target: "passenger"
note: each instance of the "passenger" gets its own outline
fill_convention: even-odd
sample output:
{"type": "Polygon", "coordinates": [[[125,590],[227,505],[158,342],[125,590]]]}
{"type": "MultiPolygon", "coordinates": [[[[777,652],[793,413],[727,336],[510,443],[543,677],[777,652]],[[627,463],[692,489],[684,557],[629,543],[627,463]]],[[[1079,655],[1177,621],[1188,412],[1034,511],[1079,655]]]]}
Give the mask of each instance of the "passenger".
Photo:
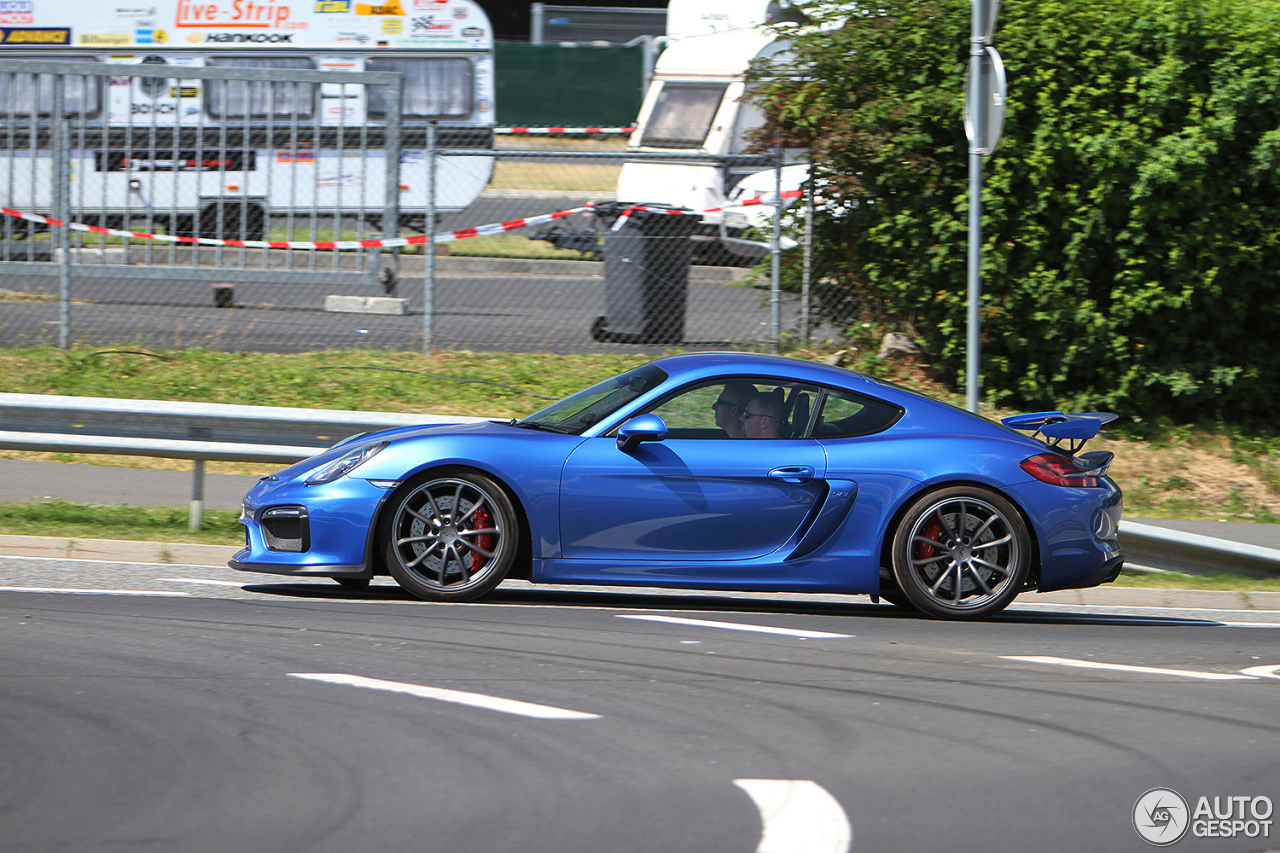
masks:
{"type": "Polygon", "coordinates": [[[732,438],[745,438],[743,422],[741,416],[749,400],[759,394],[754,384],[743,382],[728,382],[724,387],[712,407],[714,412],[716,426],[724,430],[732,438]]]}
{"type": "Polygon", "coordinates": [[[748,402],[742,415],[742,421],[745,437],[753,439],[776,439],[781,437],[783,425],[782,411],[784,407],[784,402],[781,396],[776,394],[758,394],[748,402]]]}

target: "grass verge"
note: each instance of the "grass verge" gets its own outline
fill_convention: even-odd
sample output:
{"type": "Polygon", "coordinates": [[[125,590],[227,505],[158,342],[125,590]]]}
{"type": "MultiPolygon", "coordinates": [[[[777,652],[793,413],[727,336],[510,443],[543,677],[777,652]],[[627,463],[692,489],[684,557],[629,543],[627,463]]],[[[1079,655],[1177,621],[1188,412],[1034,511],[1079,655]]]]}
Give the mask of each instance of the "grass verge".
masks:
{"type": "Polygon", "coordinates": [[[203,515],[204,529],[195,532],[189,529],[187,507],[96,506],[76,504],[56,500],[17,504],[0,502],[0,533],[13,535],[46,536],[80,539],[104,539],[224,545],[235,545],[244,543],[244,529],[237,520],[239,513],[233,510],[206,510],[203,515]]]}

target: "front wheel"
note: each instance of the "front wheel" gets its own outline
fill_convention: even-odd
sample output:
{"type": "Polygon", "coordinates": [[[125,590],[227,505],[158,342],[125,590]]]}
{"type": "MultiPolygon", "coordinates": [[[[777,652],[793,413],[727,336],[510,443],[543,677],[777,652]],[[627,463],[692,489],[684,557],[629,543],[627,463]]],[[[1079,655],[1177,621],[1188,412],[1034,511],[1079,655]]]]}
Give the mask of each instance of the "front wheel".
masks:
{"type": "Polygon", "coordinates": [[[431,472],[410,482],[392,500],[381,538],[390,575],[407,591],[420,598],[439,601],[464,601],[479,598],[497,586],[505,577],[517,553],[519,530],[515,511],[504,491],[491,479],[474,472],[431,472]]]}
{"type": "Polygon", "coordinates": [[[920,611],[936,618],[969,620],[987,618],[1005,608],[1019,594],[1028,574],[1032,552],[1026,526],[1018,511],[1008,500],[990,490],[974,486],[951,487],[922,496],[908,509],[895,533],[892,554],[893,572],[899,589],[920,611]]]}

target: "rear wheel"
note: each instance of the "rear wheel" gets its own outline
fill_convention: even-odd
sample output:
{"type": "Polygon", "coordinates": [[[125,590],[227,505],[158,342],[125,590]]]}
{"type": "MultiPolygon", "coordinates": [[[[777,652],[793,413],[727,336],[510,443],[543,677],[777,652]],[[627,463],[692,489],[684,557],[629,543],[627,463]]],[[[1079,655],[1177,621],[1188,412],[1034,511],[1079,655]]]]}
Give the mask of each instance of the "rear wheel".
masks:
{"type": "Polygon", "coordinates": [[[908,509],[895,533],[892,555],[894,577],[900,590],[913,606],[933,617],[948,619],[979,619],[988,617],[1005,608],[1018,595],[1027,577],[1031,556],[1029,537],[1021,515],[1009,501],[990,490],[974,486],[951,487],[922,496],[908,509]]]}
{"type": "Polygon", "coordinates": [[[392,577],[411,594],[427,600],[466,601],[488,593],[504,579],[516,556],[519,532],[514,508],[504,491],[492,479],[471,471],[431,472],[408,483],[392,500],[381,534],[387,565],[392,577]]]}

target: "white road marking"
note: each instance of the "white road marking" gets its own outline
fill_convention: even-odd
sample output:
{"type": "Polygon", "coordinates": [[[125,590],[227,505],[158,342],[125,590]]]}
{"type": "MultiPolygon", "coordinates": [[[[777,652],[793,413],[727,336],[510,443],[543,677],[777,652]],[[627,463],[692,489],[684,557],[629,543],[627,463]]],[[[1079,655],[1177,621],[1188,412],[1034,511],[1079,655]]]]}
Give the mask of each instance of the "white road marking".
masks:
{"type": "Polygon", "coordinates": [[[236,582],[205,579],[179,578],[160,578],[158,582],[183,583],[200,585],[233,587],[240,588],[246,585],[246,582],[236,582]]]}
{"type": "Polygon", "coordinates": [[[1049,656],[1000,656],[1004,659],[1090,669],[1097,669],[1155,675],[1167,675],[1208,680],[1247,680],[1257,677],[1252,675],[1184,670],[1109,663],[1069,659],[1049,656]]]}
{"type": "Polygon", "coordinates": [[[1280,623],[1264,623],[1242,622],[1220,622],[1219,625],[1227,627],[1250,628],[1280,628],[1280,623]]]}
{"type": "Polygon", "coordinates": [[[845,853],[850,849],[853,833],[846,814],[837,800],[821,786],[809,780],[737,779],[733,782],[749,795],[760,811],[763,823],[762,837],[756,853],[845,853]]]}
{"type": "Polygon", "coordinates": [[[289,673],[289,676],[301,679],[400,693],[422,698],[476,707],[511,714],[540,719],[573,720],[600,719],[600,715],[579,712],[555,707],[479,694],[337,673],[289,673]]]}
{"type": "Polygon", "coordinates": [[[757,625],[654,615],[614,614],[619,618],[667,623],[698,627],[703,627],[805,638],[849,638],[855,635],[806,630],[791,629],[757,625]]]}
{"type": "Polygon", "coordinates": [[[1280,679],[1280,665],[1264,665],[1260,666],[1254,666],[1240,670],[1244,674],[1256,677],[1271,678],[1275,678],[1280,679]]]}
{"type": "Polygon", "coordinates": [[[190,595],[186,592],[133,590],[93,589],[69,588],[21,587],[0,587],[0,592],[52,593],[67,594],[95,595],[138,596],[163,597],[185,597],[190,595]]]}

